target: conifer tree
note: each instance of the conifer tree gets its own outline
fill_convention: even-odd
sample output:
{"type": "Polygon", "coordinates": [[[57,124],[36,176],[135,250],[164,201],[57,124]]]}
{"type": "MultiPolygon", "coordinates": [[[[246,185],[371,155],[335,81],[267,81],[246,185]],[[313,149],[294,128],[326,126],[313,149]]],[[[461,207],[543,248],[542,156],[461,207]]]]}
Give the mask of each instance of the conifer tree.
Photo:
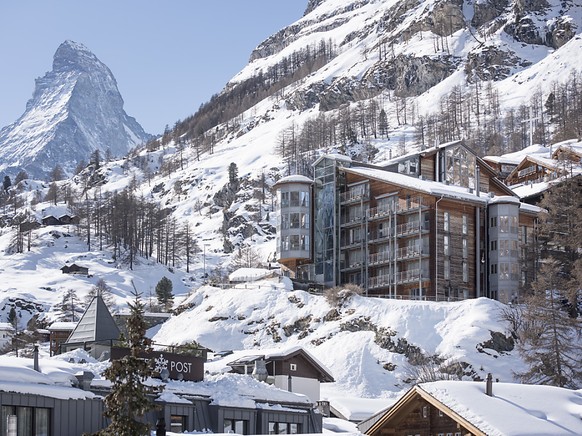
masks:
{"type": "Polygon", "coordinates": [[[547,260],[542,267],[537,280],[533,283],[534,294],[527,299],[525,307],[522,313],[523,318],[518,333],[518,347],[523,360],[528,366],[527,370],[517,374],[525,383],[545,384],[576,389],[582,387],[582,369],[579,364],[582,360],[582,319],[571,316],[568,299],[564,290],[566,284],[561,276],[557,260],[547,260]]]}
{"type": "Polygon", "coordinates": [[[122,358],[112,362],[110,367],[104,373],[106,378],[112,382],[111,391],[105,398],[106,410],[103,414],[112,420],[109,426],[100,432],[99,435],[132,436],[149,435],[149,426],[143,419],[144,415],[155,408],[151,395],[158,393],[157,389],[143,384],[153,373],[151,362],[141,357],[143,353],[150,350],[150,341],[145,337],[146,327],[144,319],[144,305],[141,300],[139,292],[134,291],[134,303],[129,303],[130,315],[127,321],[127,335],[126,339],[129,349],[129,354],[122,358]]]}
{"type": "Polygon", "coordinates": [[[164,306],[167,310],[169,305],[170,306],[173,301],[173,285],[171,280],[164,276],[157,284],[155,290],[157,298],[159,303],[164,306]]]}

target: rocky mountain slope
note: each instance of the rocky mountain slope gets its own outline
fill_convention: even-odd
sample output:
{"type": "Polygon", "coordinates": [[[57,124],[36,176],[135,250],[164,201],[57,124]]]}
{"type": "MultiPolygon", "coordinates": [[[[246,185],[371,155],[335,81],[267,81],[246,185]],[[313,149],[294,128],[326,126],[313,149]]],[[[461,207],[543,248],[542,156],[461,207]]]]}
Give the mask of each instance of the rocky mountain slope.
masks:
{"type": "MultiPolygon", "coordinates": [[[[98,251],[95,232],[90,250],[84,241],[87,224],[65,230],[44,228],[33,231],[31,251],[15,252],[16,228],[4,226],[0,242],[3,252],[0,267],[4,276],[10,278],[0,292],[7,311],[13,297],[43,306],[47,319],[60,319],[55,306],[69,289],[77,289],[82,298],[101,277],[112,287],[119,306],[123,307],[132,289],[131,280],[147,295],[164,274],[172,279],[178,303],[191,293],[193,306],[156,335],[159,342],[196,340],[213,349],[301,344],[308,346],[343,380],[337,391],[374,396],[402,387],[409,358],[403,352],[413,346],[444,359],[453,358],[471,378],[490,370],[506,381],[520,364],[513,352],[488,349],[484,344],[495,336],[507,335],[507,327],[498,321],[500,306],[492,301],[434,304],[369,300],[358,297],[337,307],[302,292],[276,288],[224,291],[202,286],[207,274],[214,277],[227,273],[244,249],[253,249],[262,263],[272,262],[275,249],[276,198],[271,188],[278,178],[300,170],[297,157],[309,161],[325,152],[345,152],[380,163],[389,157],[423,145],[418,119],[454,107],[454,95],[463,103],[463,120],[481,130],[496,129],[506,115],[523,107],[514,121],[515,131],[527,140],[527,109],[544,111],[544,97],[582,71],[581,5],[572,1],[479,1],[310,0],[304,17],[271,37],[255,50],[248,65],[196,115],[177,124],[176,129],[122,159],[87,169],[76,177],[58,183],[60,191],[86,194],[82,210],[103,207],[116,193],[127,192],[164,210],[164,234],[172,234],[172,230],[188,224],[197,247],[188,266],[182,254],[172,263],[155,262],[156,256],[136,259],[132,270],[121,256],[112,257],[110,245],[98,251]],[[387,114],[387,132],[367,130],[365,109],[373,103],[387,114]],[[58,268],[74,261],[88,266],[94,277],[63,277],[58,268]],[[385,383],[382,388],[354,369],[364,360],[385,383]],[[349,338],[351,362],[331,360],[335,351],[342,348],[349,338]],[[319,132],[324,145],[306,150],[302,145],[319,132]],[[458,323],[445,321],[463,313],[470,316],[458,323]],[[291,144],[296,153],[284,158],[281,151],[291,144]],[[479,332],[467,339],[464,334],[474,328],[479,332]],[[232,181],[231,164],[237,165],[232,181]]],[[[13,188],[27,205],[14,214],[9,206],[3,222],[27,214],[38,219],[47,214],[58,214],[53,203],[38,201],[48,192],[48,185],[25,180],[13,188]]],[[[461,135],[469,131],[444,126],[442,132],[461,135]]],[[[61,196],[56,207],[66,209],[72,202],[61,196]]],[[[55,118],[62,115],[55,105],[55,118]]]]}
{"type": "Polygon", "coordinates": [[[70,175],[82,158],[87,163],[92,152],[98,149],[103,157],[107,152],[115,156],[124,156],[132,148],[150,138],[135,119],[127,115],[123,109],[123,101],[112,73],[100,60],[83,45],[66,40],[55,52],[52,70],[36,80],[33,96],[28,102],[24,114],[14,123],[0,130],[0,172],[13,175],[23,168],[31,177],[42,178],[58,164],[70,175]]]}

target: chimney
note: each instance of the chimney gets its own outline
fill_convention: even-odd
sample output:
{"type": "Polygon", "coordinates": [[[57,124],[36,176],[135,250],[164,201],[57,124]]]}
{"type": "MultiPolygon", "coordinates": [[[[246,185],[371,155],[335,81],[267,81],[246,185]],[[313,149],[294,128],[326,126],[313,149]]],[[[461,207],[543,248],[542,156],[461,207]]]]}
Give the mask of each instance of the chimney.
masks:
{"type": "Polygon", "coordinates": [[[33,357],[33,369],[38,372],[42,372],[40,371],[39,362],[39,347],[36,343],[34,346],[33,357]]]}
{"type": "Polygon", "coordinates": [[[77,373],[75,376],[77,380],[77,384],[80,389],[88,391],[90,390],[91,383],[92,379],[93,381],[94,375],[92,372],[88,371],[84,371],[77,373]]]}
{"type": "Polygon", "coordinates": [[[488,373],[486,381],[486,395],[493,397],[493,385],[492,374],[490,373],[488,373]]]}

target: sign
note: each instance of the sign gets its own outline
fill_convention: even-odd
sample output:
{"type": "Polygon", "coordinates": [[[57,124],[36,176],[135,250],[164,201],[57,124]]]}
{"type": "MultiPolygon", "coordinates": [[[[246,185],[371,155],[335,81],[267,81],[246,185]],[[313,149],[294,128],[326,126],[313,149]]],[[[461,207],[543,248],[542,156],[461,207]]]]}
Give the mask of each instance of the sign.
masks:
{"type": "MultiPolygon", "coordinates": [[[[204,367],[205,358],[186,354],[179,354],[163,351],[161,352],[153,351],[146,353],[142,353],[141,357],[152,360],[153,368],[156,377],[160,377],[167,371],[168,378],[174,380],[197,381],[203,381],[204,367]]],[[[128,348],[112,347],[111,352],[111,360],[116,360],[124,357],[130,353],[128,348]]]]}

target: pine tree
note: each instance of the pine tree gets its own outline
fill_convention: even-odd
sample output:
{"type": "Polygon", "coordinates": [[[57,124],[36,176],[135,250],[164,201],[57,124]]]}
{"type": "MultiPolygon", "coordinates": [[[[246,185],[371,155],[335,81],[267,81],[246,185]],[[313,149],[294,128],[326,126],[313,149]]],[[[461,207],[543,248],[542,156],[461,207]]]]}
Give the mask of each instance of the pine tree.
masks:
{"type": "Polygon", "coordinates": [[[126,340],[129,348],[129,354],[122,358],[112,362],[110,367],[104,373],[105,377],[112,382],[111,392],[105,398],[105,416],[111,419],[109,426],[97,434],[101,435],[132,436],[149,435],[149,425],[143,421],[143,416],[155,407],[151,396],[158,393],[158,389],[144,384],[147,378],[152,376],[153,372],[151,362],[141,357],[143,353],[150,350],[150,341],[145,337],[146,327],[144,319],[144,305],[141,300],[141,295],[135,290],[133,303],[129,303],[130,315],[127,321],[127,336],[126,340]]]}
{"type": "Polygon", "coordinates": [[[155,290],[158,301],[167,310],[171,305],[173,301],[173,284],[171,280],[164,276],[157,284],[155,290]]]}
{"type": "Polygon", "coordinates": [[[115,302],[112,294],[111,289],[104,280],[100,278],[87,295],[85,301],[87,307],[95,296],[100,295],[107,306],[110,310],[114,308],[115,302]]]}
{"type": "Polygon", "coordinates": [[[3,184],[3,188],[5,192],[8,192],[9,189],[12,184],[10,177],[7,175],[4,176],[3,184]]]}
{"type": "Polygon", "coordinates": [[[18,319],[16,311],[14,307],[15,306],[12,306],[9,312],[8,317],[8,321],[16,330],[18,326],[18,319]]]}
{"type": "Polygon", "coordinates": [[[528,366],[528,370],[517,374],[524,383],[545,384],[576,389],[582,387],[582,369],[579,364],[582,360],[582,319],[571,316],[568,299],[563,291],[565,284],[561,277],[557,260],[548,260],[540,269],[538,280],[533,284],[534,294],[527,299],[518,333],[518,348],[524,361],[528,366]]]}

